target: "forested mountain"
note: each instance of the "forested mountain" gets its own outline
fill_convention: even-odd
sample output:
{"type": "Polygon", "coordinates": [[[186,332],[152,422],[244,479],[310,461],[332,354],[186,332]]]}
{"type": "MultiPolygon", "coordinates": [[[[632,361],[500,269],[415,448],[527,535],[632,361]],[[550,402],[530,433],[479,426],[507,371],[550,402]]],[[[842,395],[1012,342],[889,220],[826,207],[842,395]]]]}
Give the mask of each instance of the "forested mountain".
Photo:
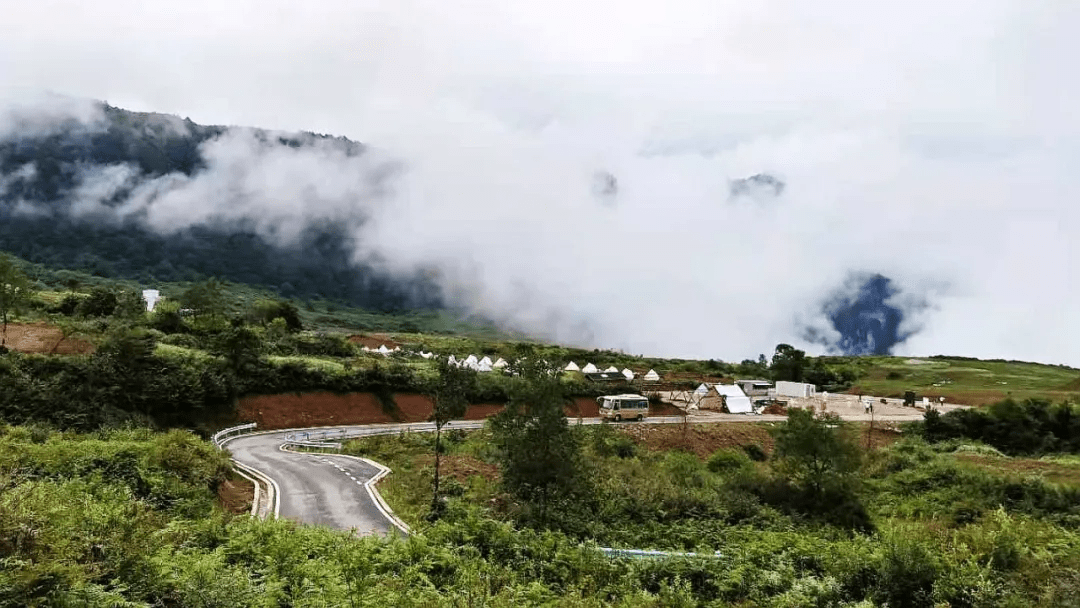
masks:
{"type": "MultiPolygon", "coordinates": [[[[256,168],[272,178],[276,167],[264,160],[273,156],[311,150],[313,157],[337,159],[331,170],[352,166],[341,162],[367,154],[365,146],[347,139],[309,133],[286,133],[218,126],[203,126],[175,116],[133,112],[103,104],[94,104],[90,117],[28,117],[26,111],[6,117],[7,128],[0,128],[0,248],[28,260],[52,266],[88,271],[101,276],[135,279],[144,282],[193,280],[211,276],[274,288],[287,297],[324,297],[378,310],[439,307],[439,290],[422,276],[393,277],[353,258],[356,248],[354,227],[366,220],[360,211],[344,221],[317,214],[289,227],[291,239],[275,239],[259,223],[260,198],[274,186],[253,186],[248,182],[263,175],[249,168],[240,187],[219,175],[234,175],[245,154],[271,168],[256,168]],[[151,221],[155,200],[176,184],[196,190],[200,200],[221,213],[166,226],[151,221]],[[234,145],[229,137],[242,141],[241,153],[222,159],[221,146],[234,145]],[[230,206],[246,206],[243,213],[230,213],[230,206]],[[217,170],[213,180],[204,177],[217,170]]],[[[306,201],[292,201],[287,191],[275,203],[284,207],[306,201]]]]}

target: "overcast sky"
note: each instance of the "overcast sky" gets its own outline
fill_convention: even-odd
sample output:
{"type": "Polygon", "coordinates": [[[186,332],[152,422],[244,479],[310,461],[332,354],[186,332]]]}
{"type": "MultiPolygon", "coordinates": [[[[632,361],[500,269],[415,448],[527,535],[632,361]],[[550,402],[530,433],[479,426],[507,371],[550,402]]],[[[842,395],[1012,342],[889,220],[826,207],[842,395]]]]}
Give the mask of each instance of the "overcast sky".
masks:
{"type": "MultiPolygon", "coordinates": [[[[362,229],[363,255],[378,253],[395,270],[437,265],[456,301],[542,335],[577,343],[649,354],[739,359],[769,352],[781,340],[821,352],[801,339],[806,326],[825,327],[819,307],[854,272],[880,272],[894,280],[907,300],[927,302],[907,320],[918,332],[896,350],[901,354],[1001,357],[1080,365],[1080,310],[1079,111],[1080,3],[1070,0],[841,1],[719,0],[507,2],[503,0],[191,1],[186,2],[5,0],[0,29],[0,85],[3,97],[25,99],[43,90],[101,99],[125,108],[174,113],[207,124],[228,124],[331,133],[362,141],[407,167],[386,201],[363,203],[374,220],[362,229]],[[729,181],[765,172],[787,183],[781,196],[728,197],[729,181]],[[618,192],[598,195],[595,178],[600,171],[616,176],[618,192]]],[[[300,165],[323,184],[345,169],[331,161],[323,170],[300,165]]]]}

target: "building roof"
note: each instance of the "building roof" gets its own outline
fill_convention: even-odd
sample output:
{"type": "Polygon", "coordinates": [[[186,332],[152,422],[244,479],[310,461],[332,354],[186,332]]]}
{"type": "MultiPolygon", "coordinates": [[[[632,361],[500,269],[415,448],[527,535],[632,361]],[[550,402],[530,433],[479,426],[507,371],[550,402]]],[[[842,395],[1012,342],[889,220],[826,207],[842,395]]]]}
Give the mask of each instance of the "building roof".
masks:
{"type": "Polygon", "coordinates": [[[713,387],[717,394],[724,397],[724,402],[727,408],[730,413],[753,413],[752,403],[738,384],[730,385],[718,384],[714,384],[713,387]]]}

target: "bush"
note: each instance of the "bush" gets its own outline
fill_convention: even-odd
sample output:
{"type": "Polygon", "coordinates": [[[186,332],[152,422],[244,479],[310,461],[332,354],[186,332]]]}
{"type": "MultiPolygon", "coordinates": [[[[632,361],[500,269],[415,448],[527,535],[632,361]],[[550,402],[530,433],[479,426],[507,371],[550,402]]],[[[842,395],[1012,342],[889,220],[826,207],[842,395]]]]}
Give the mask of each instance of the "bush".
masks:
{"type": "Polygon", "coordinates": [[[724,473],[751,466],[751,459],[745,452],[728,449],[721,449],[712,454],[707,461],[706,466],[712,473],[724,473]]]}
{"type": "Polygon", "coordinates": [[[767,460],[768,456],[763,448],[760,444],[755,443],[742,446],[743,450],[750,459],[756,462],[763,462],[767,460]]]}
{"type": "Polygon", "coordinates": [[[875,601],[897,608],[932,606],[934,585],[939,573],[939,565],[932,551],[919,540],[920,534],[918,530],[902,530],[894,533],[888,538],[874,595],[875,601]]]}

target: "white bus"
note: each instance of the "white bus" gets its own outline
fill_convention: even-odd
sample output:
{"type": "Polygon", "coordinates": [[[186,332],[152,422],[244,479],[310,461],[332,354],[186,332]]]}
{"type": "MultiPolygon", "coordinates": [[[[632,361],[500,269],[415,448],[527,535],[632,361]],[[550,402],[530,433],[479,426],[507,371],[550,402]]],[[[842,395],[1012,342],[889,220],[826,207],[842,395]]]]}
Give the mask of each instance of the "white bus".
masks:
{"type": "Polygon", "coordinates": [[[599,412],[601,417],[605,420],[613,420],[617,421],[628,420],[644,420],[649,414],[649,404],[646,397],[633,394],[623,394],[608,396],[598,397],[597,402],[600,407],[599,412]]]}

